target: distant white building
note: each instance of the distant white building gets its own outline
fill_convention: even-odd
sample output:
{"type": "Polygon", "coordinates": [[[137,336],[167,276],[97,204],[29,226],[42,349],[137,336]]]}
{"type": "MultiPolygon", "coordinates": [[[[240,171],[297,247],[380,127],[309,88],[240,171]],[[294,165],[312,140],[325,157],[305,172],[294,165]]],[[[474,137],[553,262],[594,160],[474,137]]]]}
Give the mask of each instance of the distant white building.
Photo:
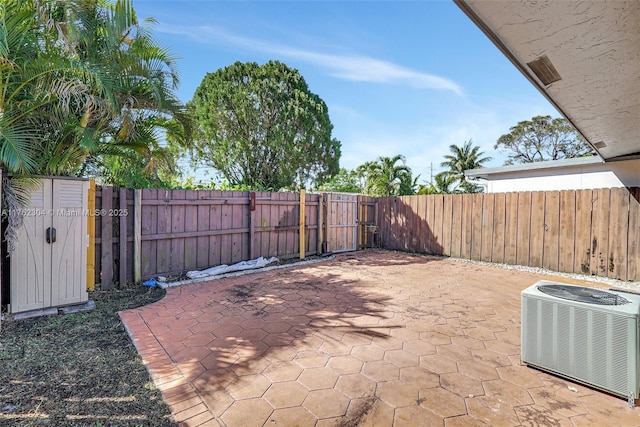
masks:
{"type": "Polygon", "coordinates": [[[468,180],[485,187],[485,191],[489,193],[495,193],[525,191],[544,191],[631,187],[640,187],[640,159],[605,162],[598,156],[576,158],[489,168],[474,169],[464,172],[468,180]]]}

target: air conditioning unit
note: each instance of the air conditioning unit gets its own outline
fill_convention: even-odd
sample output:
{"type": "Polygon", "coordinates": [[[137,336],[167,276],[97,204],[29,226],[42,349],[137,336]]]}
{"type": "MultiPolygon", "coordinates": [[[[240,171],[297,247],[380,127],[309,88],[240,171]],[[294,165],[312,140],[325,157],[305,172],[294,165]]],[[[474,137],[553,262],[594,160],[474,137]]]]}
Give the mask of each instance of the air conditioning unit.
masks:
{"type": "Polygon", "coordinates": [[[567,285],[546,281],[540,281],[521,292],[521,360],[526,364],[627,399],[630,406],[634,407],[640,391],[639,369],[640,295],[567,285]]]}

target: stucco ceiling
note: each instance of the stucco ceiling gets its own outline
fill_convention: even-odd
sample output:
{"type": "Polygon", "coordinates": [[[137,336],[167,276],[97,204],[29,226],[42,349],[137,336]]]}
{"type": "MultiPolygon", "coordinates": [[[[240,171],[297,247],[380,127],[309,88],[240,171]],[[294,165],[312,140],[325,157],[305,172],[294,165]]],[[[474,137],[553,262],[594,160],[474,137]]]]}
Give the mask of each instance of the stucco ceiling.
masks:
{"type": "Polygon", "coordinates": [[[454,0],[457,4],[514,64],[581,133],[605,160],[640,157],[640,0],[623,1],[520,1],[454,0]],[[533,71],[537,65],[542,66],[537,75],[533,71]]]}

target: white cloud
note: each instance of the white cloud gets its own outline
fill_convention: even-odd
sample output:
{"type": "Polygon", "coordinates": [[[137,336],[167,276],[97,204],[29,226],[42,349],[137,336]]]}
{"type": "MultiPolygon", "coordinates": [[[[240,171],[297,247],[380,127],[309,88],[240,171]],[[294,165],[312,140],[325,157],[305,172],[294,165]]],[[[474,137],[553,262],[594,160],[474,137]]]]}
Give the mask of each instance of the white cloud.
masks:
{"type": "Polygon", "coordinates": [[[272,54],[309,63],[326,69],[330,75],[344,80],[374,83],[398,84],[421,89],[451,90],[458,95],[463,97],[463,90],[457,83],[452,80],[442,77],[409,69],[391,62],[359,55],[341,55],[321,53],[288,47],[280,44],[266,42],[256,39],[236,35],[218,27],[209,26],[191,27],[162,25],[157,29],[161,32],[188,36],[201,43],[216,44],[225,44],[249,50],[272,54]]]}

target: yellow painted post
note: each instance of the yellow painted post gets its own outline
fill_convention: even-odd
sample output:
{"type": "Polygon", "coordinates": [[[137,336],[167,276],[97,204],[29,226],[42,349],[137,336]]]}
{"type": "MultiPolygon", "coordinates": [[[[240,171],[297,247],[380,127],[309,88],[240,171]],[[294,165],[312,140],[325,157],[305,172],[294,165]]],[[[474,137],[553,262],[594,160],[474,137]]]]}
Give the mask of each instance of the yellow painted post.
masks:
{"type": "Polygon", "coordinates": [[[87,289],[89,291],[94,291],[95,287],[95,190],[95,181],[91,179],[89,183],[88,198],[87,230],[89,241],[87,251],[86,283],[87,289]]]}
{"type": "Polygon", "coordinates": [[[305,212],[306,192],[303,188],[300,191],[300,206],[299,223],[300,227],[299,236],[300,260],[305,258],[305,246],[306,248],[305,239],[305,212]]]}

